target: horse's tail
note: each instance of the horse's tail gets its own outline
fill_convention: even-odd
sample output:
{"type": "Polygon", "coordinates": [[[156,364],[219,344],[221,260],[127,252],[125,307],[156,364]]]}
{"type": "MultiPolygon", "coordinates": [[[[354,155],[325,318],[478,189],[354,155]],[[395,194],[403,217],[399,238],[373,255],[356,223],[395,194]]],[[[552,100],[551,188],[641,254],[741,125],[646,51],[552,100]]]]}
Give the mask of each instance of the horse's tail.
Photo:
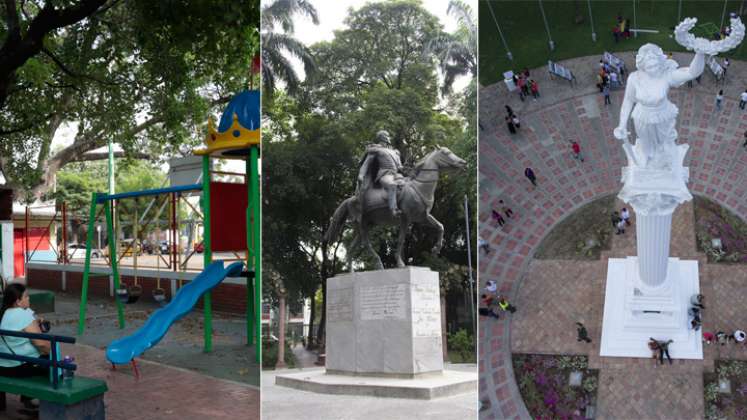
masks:
{"type": "Polygon", "coordinates": [[[355,197],[350,197],[343,201],[334,212],[330,225],[324,237],[325,242],[330,243],[337,239],[340,235],[345,222],[348,216],[349,212],[348,208],[352,201],[355,200],[355,197]]]}

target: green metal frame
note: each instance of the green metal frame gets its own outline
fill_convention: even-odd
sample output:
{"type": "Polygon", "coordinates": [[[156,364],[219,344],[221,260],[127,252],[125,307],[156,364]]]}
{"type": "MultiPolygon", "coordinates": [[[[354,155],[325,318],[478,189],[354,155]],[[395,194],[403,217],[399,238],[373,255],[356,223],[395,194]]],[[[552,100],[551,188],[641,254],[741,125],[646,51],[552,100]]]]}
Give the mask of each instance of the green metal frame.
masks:
{"type": "MultiPolygon", "coordinates": [[[[210,170],[210,155],[203,155],[202,172],[203,188],[201,201],[203,209],[203,251],[204,267],[208,267],[212,261],[211,234],[210,211],[210,183],[211,179],[210,170]]],[[[211,293],[208,292],[203,295],[204,321],[204,351],[208,352],[212,351],[212,310],[211,293]]]]}
{"type": "MultiPolygon", "coordinates": [[[[86,242],[86,249],[79,314],[78,335],[82,335],[85,329],[86,314],[91,262],[91,253],[94,236],[95,226],[96,212],[98,200],[98,193],[92,193],[86,242]]],[[[109,251],[115,290],[120,288],[120,281],[115,242],[111,239],[116,237],[113,232],[113,223],[111,201],[104,202],[107,228],[107,236],[109,244],[109,251]]],[[[116,301],[119,326],[122,330],[125,326],[123,303],[117,298],[116,301]]]]}
{"type": "MultiPolygon", "coordinates": [[[[254,271],[254,279],[247,279],[247,345],[255,344],[255,357],[258,364],[261,360],[261,284],[261,189],[259,175],[259,145],[250,147],[250,155],[246,162],[248,204],[246,212],[247,224],[247,268],[254,271]]],[[[81,298],[78,334],[82,335],[85,329],[86,310],[91,263],[91,252],[94,236],[97,205],[102,198],[97,192],[92,195],[86,243],[86,251],[81,298]]],[[[204,228],[203,251],[204,266],[207,267],[212,261],[210,213],[210,156],[204,154],[202,164],[202,190],[201,205],[203,212],[203,224],[204,228]]],[[[110,238],[116,238],[114,231],[111,200],[107,199],[102,203],[105,207],[106,222],[112,273],[115,290],[120,288],[120,280],[116,249],[116,241],[110,238]]],[[[204,352],[212,352],[212,307],[211,292],[203,294],[204,330],[204,352]]],[[[123,302],[116,298],[119,328],[125,327],[123,302]]]]}

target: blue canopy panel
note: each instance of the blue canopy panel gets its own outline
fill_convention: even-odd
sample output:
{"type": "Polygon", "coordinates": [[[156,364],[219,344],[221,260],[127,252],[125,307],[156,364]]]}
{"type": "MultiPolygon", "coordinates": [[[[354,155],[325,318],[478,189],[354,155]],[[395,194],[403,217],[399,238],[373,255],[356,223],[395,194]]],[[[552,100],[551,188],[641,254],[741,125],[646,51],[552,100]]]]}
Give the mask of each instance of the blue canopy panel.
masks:
{"type": "Polygon", "coordinates": [[[236,115],[240,124],[245,128],[251,130],[256,130],[260,128],[260,93],[257,89],[250,91],[244,91],[236,95],[229,103],[222,114],[218,129],[220,133],[225,132],[230,129],[233,124],[233,116],[236,115]]]}

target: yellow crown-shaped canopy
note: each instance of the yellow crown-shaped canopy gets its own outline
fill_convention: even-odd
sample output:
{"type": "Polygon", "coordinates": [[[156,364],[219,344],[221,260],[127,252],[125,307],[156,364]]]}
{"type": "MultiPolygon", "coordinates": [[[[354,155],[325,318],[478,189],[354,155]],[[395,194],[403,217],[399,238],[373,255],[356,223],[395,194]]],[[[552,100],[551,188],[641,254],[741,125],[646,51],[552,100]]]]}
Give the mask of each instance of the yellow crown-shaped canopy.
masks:
{"type": "Polygon", "coordinates": [[[260,121],[259,108],[260,98],[259,91],[244,91],[233,98],[224,111],[217,131],[212,118],[208,118],[208,131],[205,141],[206,148],[194,150],[194,154],[201,155],[217,153],[222,154],[229,152],[248,148],[260,144],[260,121]]]}

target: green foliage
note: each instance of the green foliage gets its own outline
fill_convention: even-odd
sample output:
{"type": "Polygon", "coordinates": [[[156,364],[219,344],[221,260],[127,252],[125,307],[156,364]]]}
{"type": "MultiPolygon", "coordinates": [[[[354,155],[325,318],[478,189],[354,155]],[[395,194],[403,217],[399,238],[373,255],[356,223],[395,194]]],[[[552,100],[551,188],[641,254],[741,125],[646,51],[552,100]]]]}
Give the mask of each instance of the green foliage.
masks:
{"type": "MultiPolygon", "coordinates": [[[[262,363],[263,369],[274,369],[278,360],[278,341],[272,339],[268,337],[262,336],[262,363]]],[[[287,368],[296,368],[296,359],[291,349],[289,340],[285,340],[285,345],[284,360],[286,364],[287,368]]]]}
{"type": "Polygon", "coordinates": [[[713,381],[707,384],[704,391],[705,395],[705,401],[708,403],[714,403],[718,400],[719,392],[718,382],[713,381]]]}
{"type": "Polygon", "coordinates": [[[747,371],[747,361],[733,360],[721,360],[718,365],[717,372],[719,379],[733,379],[738,377],[747,371]]]}
{"type": "Polygon", "coordinates": [[[564,370],[576,370],[580,371],[588,368],[588,361],[587,357],[583,356],[572,356],[566,355],[558,357],[557,362],[557,367],[564,370]]]}
{"type": "Polygon", "coordinates": [[[459,356],[459,361],[452,360],[453,363],[459,362],[464,363],[474,363],[476,359],[475,346],[475,341],[473,336],[463,329],[461,329],[454,333],[448,334],[447,342],[449,351],[455,351],[459,356]]]}
{"type": "Polygon", "coordinates": [[[598,381],[596,376],[588,375],[587,375],[582,384],[583,389],[588,393],[591,394],[595,393],[598,386],[598,381]]]}
{"type": "Polygon", "coordinates": [[[146,0],[115,1],[111,7],[49,36],[44,43],[49,53],[36,56],[20,68],[6,106],[0,114],[0,130],[19,130],[3,136],[0,142],[0,155],[7,159],[0,169],[11,186],[27,190],[50,187],[56,169],[111,140],[121,145],[128,154],[142,153],[154,160],[187,151],[201,140],[203,127],[209,115],[218,111],[232,95],[247,87],[249,62],[259,47],[259,4],[253,1],[234,2],[201,0],[186,2],[154,2],[146,0]],[[64,123],[78,123],[73,145],[51,154],[51,140],[64,123]]]}

